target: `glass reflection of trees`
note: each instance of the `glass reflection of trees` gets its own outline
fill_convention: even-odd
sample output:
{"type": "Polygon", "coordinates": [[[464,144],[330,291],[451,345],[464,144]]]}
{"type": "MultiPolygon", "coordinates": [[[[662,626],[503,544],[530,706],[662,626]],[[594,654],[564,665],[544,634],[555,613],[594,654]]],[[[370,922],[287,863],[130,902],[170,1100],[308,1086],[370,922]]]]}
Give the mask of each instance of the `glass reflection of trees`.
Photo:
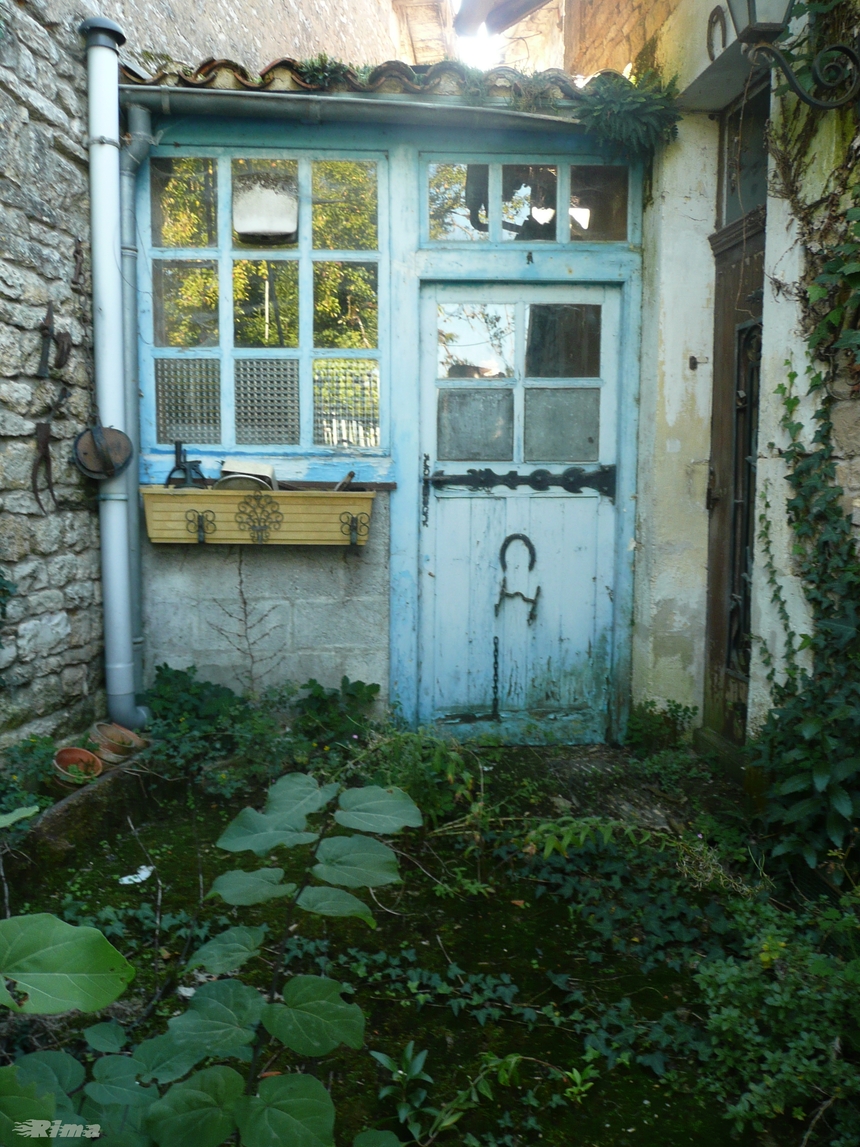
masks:
{"type": "Polygon", "coordinates": [[[298,265],[297,261],[241,260],[233,264],[234,345],[241,347],[298,347],[298,265]]]}
{"type": "Polygon", "coordinates": [[[214,160],[205,158],[152,158],[150,167],[152,196],[152,242],[155,247],[214,247],[217,242],[217,188],[214,160]]]}
{"type": "Polygon", "coordinates": [[[156,260],[153,266],[154,326],[154,345],[165,347],[200,347],[218,345],[218,286],[217,267],[215,263],[195,260],[156,260]]]}
{"type": "Polygon", "coordinates": [[[515,308],[508,304],[459,303],[438,305],[438,378],[498,378],[513,376],[515,308]]]}
{"type": "Polygon", "coordinates": [[[484,239],[488,237],[488,189],[489,167],[485,164],[438,163],[429,165],[429,239],[439,241],[484,239]]]}
{"type": "Polygon", "coordinates": [[[376,263],[338,262],[314,263],[314,346],[320,348],[339,348],[372,349],[378,346],[377,267],[376,263]]]}
{"type": "Polygon", "coordinates": [[[378,247],[377,193],[377,164],[371,161],[353,161],[325,160],[312,163],[313,227],[313,245],[316,249],[339,250],[374,250],[378,247]]]}

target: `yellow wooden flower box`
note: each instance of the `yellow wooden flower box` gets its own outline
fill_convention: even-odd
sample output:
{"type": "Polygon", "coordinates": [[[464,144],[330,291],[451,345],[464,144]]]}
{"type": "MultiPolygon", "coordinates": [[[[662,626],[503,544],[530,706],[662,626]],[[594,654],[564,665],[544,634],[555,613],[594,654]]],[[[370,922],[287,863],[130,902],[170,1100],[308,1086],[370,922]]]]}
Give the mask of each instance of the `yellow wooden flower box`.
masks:
{"type": "Polygon", "coordinates": [[[355,545],[366,545],[375,491],[300,490],[267,492],[154,486],[141,487],[148,537],[154,543],[196,544],[355,545]]]}

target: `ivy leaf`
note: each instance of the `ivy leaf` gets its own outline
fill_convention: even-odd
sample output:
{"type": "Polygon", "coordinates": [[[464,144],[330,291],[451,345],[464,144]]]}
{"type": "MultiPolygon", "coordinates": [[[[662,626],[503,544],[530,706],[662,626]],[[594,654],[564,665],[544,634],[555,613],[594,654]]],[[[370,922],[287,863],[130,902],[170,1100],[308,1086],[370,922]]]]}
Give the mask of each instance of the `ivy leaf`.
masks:
{"type": "Polygon", "coordinates": [[[302,1074],[292,1074],[265,1079],[261,1082],[258,1097],[243,1096],[236,1102],[235,1115],[245,1147],[333,1147],[334,1106],[326,1089],[315,1077],[302,1074]]]}
{"type": "Polygon", "coordinates": [[[171,1087],[164,1097],[153,1104],[148,1113],[147,1126],[159,1147],[220,1147],[235,1128],[233,1109],[244,1088],[244,1080],[237,1072],[227,1066],[214,1066],[197,1073],[186,1080],[171,1087]]]}
{"type": "Polygon", "coordinates": [[[826,831],[829,838],[837,849],[841,848],[843,844],[846,832],[849,826],[849,822],[835,810],[831,808],[828,813],[826,820],[826,831]]]}
{"type": "Polygon", "coordinates": [[[52,1094],[56,1101],[58,1110],[72,1110],[72,1105],[67,1095],[78,1090],[84,1082],[86,1074],[84,1067],[74,1056],[62,1051],[40,1051],[24,1055],[15,1061],[19,1081],[23,1084],[35,1084],[39,1095],[52,1094]]]}
{"type": "Polygon", "coordinates": [[[268,816],[251,808],[244,808],[227,827],[216,842],[218,847],[224,850],[234,852],[248,850],[261,857],[276,847],[285,847],[289,848],[314,842],[319,834],[295,831],[276,816],[268,816]]]}
{"type": "Polygon", "coordinates": [[[807,291],[809,302],[814,303],[828,296],[828,290],[824,285],[814,282],[809,286],[807,291]]]}
{"type": "Polygon", "coordinates": [[[298,1055],[307,1056],[324,1056],[342,1043],[359,1050],[363,1044],[365,1017],[359,1005],[346,1003],[341,997],[342,987],[337,981],[323,977],[297,975],[288,980],[283,993],[283,1004],[267,1004],[263,1013],[263,1027],[298,1055]]]}
{"type": "Polygon", "coordinates": [[[250,959],[259,954],[259,950],[268,928],[264,925],[259,927],[236,926],[228,929],[200,947],[188,963],[187,968],[190,969],[201,966],[211,973],[219,975],[237,970],[250,959]]]}
{"type": "Polygon", "coordinates": [[[284,885],[280,883],[285,871],[280,868],[265,868],[250,872],[234,870],[217,877],[206,898],[218,895],[229,904],[245,906],[266,902],[272,899],[294,894],[296,886],[293,882],[284,885]]]}
{"type": "Polygon", "coordinates": [[[115,1053],[120,1051],[128,1041],[123,1028],[115,1019],[107,1022],[94,1025],[85,1029],[83,1034],[89,1046],[97,1051],[105,1053],[115,1053]]]}
{"type": "Polygon", "coordinates": [[[421,827],[423,821],[419,809],[408,795],[398,788],[385,789],[377,786],[367,786],[344,790],[339,797],[339,807],[333,818],[344,827],[364,832],[381,833],[396,833],[405,827],[421,827]]]}
{"type": "Polygon", "coordinates": [[[799,730],[804,739],[808,741],[819,734],[821,732],[822,724],[820,720],[816,718],[810,718],[800,723],[799,730]]]}
{"type": "Polygon", "coordinates": [[[830,806],[847,819],[851,817],[853,812],[853,803],[850,797],[844,788],[839,785],[833,785],[828,791],[830,806]]]}
{"type": "Polygon", "coordinates": [[[395,1134],[389,1131],[369,1130],[358,1134],[353,1141],[353,1147],[400,1147],[401,1142],[395,1134]]]}
{"type": "Polygon", "coordinates": [[[171,1082],[184,1076],[198,1063],[208,1055],[206,1048],[179,1043],[170,1031],[161,1035],[144,1041],[134,1050],[134,1059],[143,1066],[142,1079],[147,1082],[154,1080],[161,1084],[171,1082]]]}
{"type": "Polygon", "coordinates": [[[828,760],[817,760],[813,767],[813,777],[814,787],[817,792],[822,792],[827,786],[831,778],[831,767],[828,760]]]}
{"type": "Polygon", "coordinates": [[[134,975],[134,969],[97,929],[89,927],[75,927],[50,914],[39,913],[0,920],[0,1003],[15,1012],[31,1014],[55,1014],[75,1009],[86,1012],[97,1011],[116,1001],[134,975]]]}
{"type": "Polygon", "coordinates": [[[257,990],[235,979],[227,979],[204,984],[195,992],[185,1013],[168,1021],[169,1032],[179,1046],[203,1050],[204,1055],[241,1056],[241,1049],[253,1042],[256,1027],[261,1017],[264,1001],[257,990]]]}
{"type": "Polygon", "coordinates": [[[306,887],[298,898],[297,903],[302,909],[315,914],[337,917],[357,917],[362,919],[372,928],[376,929],[376,922],[369,908],[362,900],[339,888],[321,887],[306,887]]]}
{"type": "Polygon", "coordinates": [[[270,787],[265,808],[265,814],[277,818],[284,827],[290,827],[298,831],[304,830],[306,823],[306,817],[321,810],[332,798],[340,786],[334,783],[320,787],[316,779],[310,775],[299,773],[291,773],[282,777],[270,787]]]}
{"type": "Polygon", "coordinates": [[[40,1095],[36,1084],[22,1082],[16,1065],[0,1067],[0,1143],[12,1144],[19,1138],[14,1132],[13,1125],[18,1122],[25,1122],[31,1119],[53,1120],[56,1108],[53,1094],[40,1095]]]}
{"type": "Polygon", "coordinates": [[[143,1087],[136,1081],[141,1073],[141,1065],[132,1057],[117,1055],[106,1055],[97,1059],[93,1066],[93,1082],[87,1083],[84,1088],[86,1095],[96,1103],[105,1106],[115,1105],[128,1106],[137,1106],[146,1105],[158,1096],[156,1089],[143,1087]]]}
{"type": "Polygon", "coordinates": [[[316,852],[318,862],[312,869],[313,874],[319,879],[331,884],[349,887],[378,887],[400,881],[396,855],[392,850],[375,839],[361,836],[327,838],[322,841],[316,852]]]}

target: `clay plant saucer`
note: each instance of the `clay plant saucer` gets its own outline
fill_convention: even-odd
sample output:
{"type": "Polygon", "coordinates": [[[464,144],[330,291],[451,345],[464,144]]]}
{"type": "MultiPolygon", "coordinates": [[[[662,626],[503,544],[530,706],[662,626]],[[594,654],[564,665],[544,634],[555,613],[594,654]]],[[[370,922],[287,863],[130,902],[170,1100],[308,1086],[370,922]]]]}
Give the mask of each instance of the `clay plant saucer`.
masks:
{"type": "Polygon", "coordinates": [[[85,749],[70,747],[58,750],[54,757],[53,764],[55,772],[60,780],[68,784],[83,784],[101,775],[104,765],[97,755],[85,749]]]}
{"type": "Polygon", "coordinates": [[[125,758],[146,747],[148,742],[132,731],[115,723],[102,722],[94,725],[90,731],[91,740],[97,745],[96,753],[105,763],[114,764],[122,762],[125,758]]]}

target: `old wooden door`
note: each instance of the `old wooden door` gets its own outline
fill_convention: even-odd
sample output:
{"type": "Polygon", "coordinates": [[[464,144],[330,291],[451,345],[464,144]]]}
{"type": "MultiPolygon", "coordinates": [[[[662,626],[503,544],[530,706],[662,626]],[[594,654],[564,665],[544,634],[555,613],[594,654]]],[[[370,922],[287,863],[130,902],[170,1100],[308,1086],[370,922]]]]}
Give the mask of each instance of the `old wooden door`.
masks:
{"type": "Polygon", "coordinates": [[[709,531],[708,599],[704,725],[719,749],[719,741],[741,746],[745,737],[751,639],[750,596],[755,530],[755,491],[764,246],[764,209],[758,209],[729,225],[711,239],[716,261],[715,328],[711,456],[708,495],[709,531]]]}
{"type": "Polygon", "coordinates": [[[463,733],[496,732],[512,740],[601,741],[607,734],[611,675],[615,544],[615,488],[620,292],[608,286],[426,285],[422,298],[422,442],[424,475],[420,564],[420,717],[463,733]]]}

